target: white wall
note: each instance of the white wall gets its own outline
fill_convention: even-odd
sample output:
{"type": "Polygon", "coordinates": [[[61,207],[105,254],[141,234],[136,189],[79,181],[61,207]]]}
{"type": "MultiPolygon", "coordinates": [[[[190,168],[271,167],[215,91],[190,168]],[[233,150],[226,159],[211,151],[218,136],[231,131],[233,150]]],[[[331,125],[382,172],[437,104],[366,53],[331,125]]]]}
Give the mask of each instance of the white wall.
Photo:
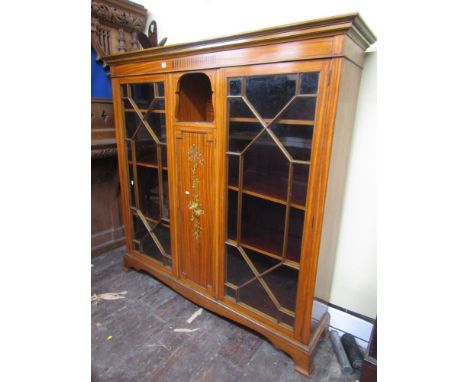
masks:
{"type": "Polygon", "coordinates": [[[377,52],[371,52],[366,54],[359,95],[344,197],[341,226],[334,271],[330,302],[373,318],[377,313],[376,298],[376,249],[377,245],[376,218],[377,193],[376,170],[376,148],[377,106],[376,102],[377,52]]]}
{"type": "MultiPolygon", "coordinates": [[[[376,53],[367,53],[361,86],[344,200],[344,207],[330,302],[361,314],[372,317],[376,315],[376,132],[376,53]]],[[[291,0],[274,2],[266,0],[197,0],[161,1],[139,0],[149,11],[149,20],[157,20],[159,38],[168,37],[167,45],[232,34],[284,24],[358,11],[378,37],[377,7],[379,2],[365,1],[347,1],[329,0],[325,2],[315,2],[308,0],[291,0]]],[[[376,51],[376,44],[368,50],[376,51]]]]}

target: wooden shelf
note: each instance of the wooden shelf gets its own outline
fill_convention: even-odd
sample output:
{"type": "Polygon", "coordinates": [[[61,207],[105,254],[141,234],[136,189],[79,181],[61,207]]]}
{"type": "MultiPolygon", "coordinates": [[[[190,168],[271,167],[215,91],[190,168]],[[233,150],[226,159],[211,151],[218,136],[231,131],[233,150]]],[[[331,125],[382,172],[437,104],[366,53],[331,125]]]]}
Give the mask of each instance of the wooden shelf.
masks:
{"type": "MultiPolygon", "coordinates": [[[[275,123],[281,124],[300,125],[304,125],[313,126],[315,123],[315,121],[305,120],[280,119],[279,119],[275,123]]],[[[236,117],[229,118],[230,123],[231,122],[247,122],[260,123],[258,119],[256,118],[236,117]]],[[[269,123],[273,120],[271,118],[269,119],[264,119],[265,123],[269,123]]]]}
{"type": "MultiPolygon", "coordinates": [[[[286,259],[284,259],[276,254],[265,250],[260,248],[257,246],[245,243],[246,242],[241,242],[240,245],[245,248],[249,249],[267,256],[272,258],[283,262],[283,264],[291,268],[298,270],[300,269],[300,266],[298,262],[292,260],[286,259]]],[[[228,238],[225,242],[225,244],[235,247],[237,247],[238,243],[234,240],[230,238],[228,238]]]]}
{"type": "MultiPolygon", "coordinates": [[[[256,197],[262,198],[262,199],[277,203],[280,204],[285,205],[288,203],[284,200],[274,196],[261,193],[244,188],[243,189],[242,193],[256,197]]],[[[300,204],[290,203],[291,207],[301,210],[305,211],[305,206],[300,204]]],[[[229,184],[228,189],[235,191],[239,191],[239,188],[235,186],[230,185],[229,184]]]]}
{"type": "MultiPolygon", "coordinates": [[[[159,169],[159,165],[147,163],[141,162],[136,162],[137,167],[138,166],[151,168],[158,169],[159,169]]],[[[167,166],[163,166],[162,169],[166,171],[168,170],[167,166]]],[[[133,161],[128,161],[128,165],[129,164],[133,165],[133,161]]]]}
{"type": "MultiPolygon", "coordinates": [[[[163,109],[153,109],[149,111],[152,113],[156,113],[165,114],[165,110],[163,109]]],[[[127,112],[135,112],[136,114],[136,110],[132,108],[125,108],[124,111],[127,112]]],[[[148,109],[140,108],[142,109],[139,109],[140,112],[148,112],[148,109]]]]}
{"type": "MultiPolygon", "coordinates": [[[[166,228],[170,228],[170,219],[166,218],[162,218],[159,220],[157,220],[148,216],[144,215],[145,219],[153,223],[162,225],[163,226],[166,228]]],[[[133,206],[130,206],[130,210],[137,214],[137,208],[133,206]]]]}

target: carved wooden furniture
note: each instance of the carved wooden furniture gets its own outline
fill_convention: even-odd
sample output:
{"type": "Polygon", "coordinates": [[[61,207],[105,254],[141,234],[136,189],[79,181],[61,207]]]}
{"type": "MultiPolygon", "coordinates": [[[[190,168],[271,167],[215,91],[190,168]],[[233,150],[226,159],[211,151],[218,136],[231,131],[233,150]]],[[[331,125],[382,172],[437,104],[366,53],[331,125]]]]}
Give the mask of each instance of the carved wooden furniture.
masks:
{"type": "Polygon", "coordinates": [[[138,41],[138,33],[143,31],[146,25],[147,11],[143,6],[126,0],[91,0],[91,8],[92,22],[91,35],[92,45],[97,54],[99,59],[106,55],[140,49],[140,45],[138,41]]]}
{"type": "Polygon", "coordinates": [[[124,244],[123,224],[121,215],[119,178],[117,167],[117,153],[112,102],[110,98],[110,81],[106,73],[101,69],[108,65],[101,59],[105,55],[140,49],[137,39],[137,33],[144,29],[147,16],[144,6],[124,0],[92,0],[91,5],[91,34],[92,58],[99,61],[100,65],[92,65],[92,80],[91,119],[91,247],[92,257],[108,251],[124,244]],[[107,93],[103,88],[108,87],[107,93]],[[101,72],[95,74],[94,70],[101,72]]]}
{"type": "Polygon", "coordinates": [[[311,354],[328,325],[329,315],[316,301],[328,301],[330,291],[345,176],[355,109],[365,50],[376,38],[356,13],[197,42],[161,47],[106,57],[111,72],[117,129],[120,173],[127,249],[123,265],[148,272],[197,304],[249,327],[266,336],[272,343],[292,356],[299,372],[308,375],[311,371],[311,354]]]}
{"type": "Polygon", "coordinates": [[[119,178],[117,167],[117,150],[115,140],[114,116],[111,99],[93,98],[91,104],[91,212],[91,252],[93,257],[124,244],[124,235],[123,224],[121,215],[119,178]]]}

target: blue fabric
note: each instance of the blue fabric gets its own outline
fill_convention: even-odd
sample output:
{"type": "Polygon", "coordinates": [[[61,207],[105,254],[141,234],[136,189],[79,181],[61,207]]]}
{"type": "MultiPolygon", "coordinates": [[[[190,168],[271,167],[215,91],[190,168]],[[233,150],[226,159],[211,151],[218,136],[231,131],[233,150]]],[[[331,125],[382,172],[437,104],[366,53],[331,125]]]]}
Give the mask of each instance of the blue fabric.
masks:
{"type": "Polygon", "coordinates": [[[94,97],[111,99],[112,97],[111,81],[107,73],[97,61],[96,63],[96,55],[95,51],[91,47],[91,97],[94,97]]]}

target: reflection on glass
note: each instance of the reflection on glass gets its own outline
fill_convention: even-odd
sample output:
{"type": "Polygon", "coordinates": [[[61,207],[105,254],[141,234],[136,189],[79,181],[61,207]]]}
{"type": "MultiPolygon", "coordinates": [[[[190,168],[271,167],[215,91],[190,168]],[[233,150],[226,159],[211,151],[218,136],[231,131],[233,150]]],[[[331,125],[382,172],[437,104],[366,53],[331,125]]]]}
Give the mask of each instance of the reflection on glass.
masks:
{"type": "Polygon", "coordinates": [[[246,96],[262,118],[274,118],[279,112],[295,94],[296,82],[296,74],[291,75],[273,75],[261,77],[250,77],[246,79],[246,96]]]}
{"type": "Polygon", "coordinates": [[[312,143],[313,129],[313,125],[298,125],[274,123],[270,128],[294,160],[310,161],[312,143]]]}
{"type": "Polygon", "coordinates": [[[239,152],[243,151],[246,147],[263,129],[261,123],[249,122],[230,122],[229,127],[229,151],[234,152],[239,152]]]}
{"type": "Polygon", "coordinates": [[[135,101],[139,108],[148,108],[148,107],[155,96],[154,92],[154,88],[152,83],[143,83],[139,84],[130,84],[131,89],[131,93],[130,97],[135,101]]]}
{"type": "Polygon", "coordinates": [[[315,117],[316,101],[316,97],[298,97],[289,105],[285,112],[281,115],[281,119],[296,120],[303,120],[314,121],[315,117]]]}
{"type": "Polygon", "coordinates": [[[158,96],[163,97],[165,96],[164,87],[164,83],[162,82],[157,82],[158,96]]]}
{"type": "Polygon", "coordinates": [[[313,72],[311,73],[304,73],[300,74],[300,93],[303,94],[316,94],[318,90],[319,73],[317,72],[313,72]]]}
{"type": "Polygon", "coordinates": [[[231,98],[228,100],[229,108],[229,117],[230,119],[235,118],[251,118],[256,120],[255,116],[251,110],[244,101],[243,99],[239,98],[231,98]]]}
{"type": "Polygon", "coordinates": [[[237,78],[233,78],[229,79],[229,95],[233,96],[237,95],[241,95],[241,79],[237,78]]]}
{"type": "Polygon", "coordinates": [[[130,201],[130,206],[135,206],[134,191],[135,193],[135,184],[133,170],[133,165],[129,165],[128,167],[129,171],[129,183],[130,201]]]}

